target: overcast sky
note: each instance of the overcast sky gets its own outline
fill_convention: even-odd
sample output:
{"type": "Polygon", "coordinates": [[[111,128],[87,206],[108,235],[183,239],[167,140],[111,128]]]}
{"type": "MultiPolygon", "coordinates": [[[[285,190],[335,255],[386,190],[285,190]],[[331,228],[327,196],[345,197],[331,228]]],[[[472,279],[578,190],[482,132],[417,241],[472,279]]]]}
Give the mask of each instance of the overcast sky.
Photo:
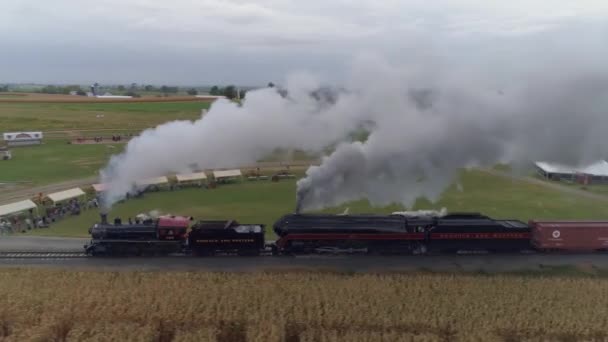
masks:
{"type": "Polygon", "coordinates": [[[598,68],[606,65],[608,41],[608,0],[513,0],[503,1],[469,0],[396,1],[390,0],[310,0],[302,1],[274,0],[108,0],[83,1],[60,0],[15,0],[2,2],[0,13],[0,82],[75,83],[114,83],[195,84],[199,85],[235,83],[242,85],[261,85],[269,81],[280,82],[292,71],[309,70],[320,74],[330,82],[343,78],[347,64],[359,53],[373,51],[393,61],[456,68],[479,67],[506,72],[515,65],[520,69],[537,68],[539,63],[527,65],[525,61],[530,57],[550,64],[555,60],[576,58],[576,62],[598,68]]]}

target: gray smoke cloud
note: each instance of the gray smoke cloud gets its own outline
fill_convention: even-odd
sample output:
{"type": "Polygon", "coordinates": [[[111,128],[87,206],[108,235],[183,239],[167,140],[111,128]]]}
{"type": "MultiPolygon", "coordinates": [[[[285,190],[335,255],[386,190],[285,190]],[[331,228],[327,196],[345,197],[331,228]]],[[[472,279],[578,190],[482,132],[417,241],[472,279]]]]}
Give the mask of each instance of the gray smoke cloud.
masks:
{"type": "MultiPolygon", "coordinates": [[[[375,123],[366,142],[342,143],[331,155],[324,158],[320,166],[310,167],[305,178],[298,181],[297,210],[319,209],[358,199],[367,199],[374,205],[402,204],[409,207],[421,196],[435,202],[452,182],[460,169],[476,166],[491,166],[499,162],[510,163],[517,169],[522,169],[534,161],[545,160],[571,165],[582,165],[606,158],[608,142],[608,76],[604,73],[585,73],[560,77],[552,76],[530,80],[520,87],[507,92],[468,87],[459,88],[437,87],[429,103],[421,105],[419,97],[402,95],[406,92],[398,91],[383,106],[368,106],[365,110],[375,123]]],[[[408,88],[407,79],[400,84],[397,76],[393,76],[393,89],[408,88]]],[[[371,84],[374,89],[380,84],[371,84]]]]}
{"type": "Polygon", "coordinates": [[[487,51],[480,57],[497,65],[478,65],[478,60],[438,63],[437,60],[391,63],[373,54],[360,56],[352,64],[349,75],[340,86],[340,91],[318,91],[325,85],[310,74],[302,73],[291,76],[286,83],[287,96],[281,96],[275,89],[263,89],[249,92],[242,106],[222,100],[215,102],[208,112],[197,121],[175,121],[147,130],[128,144],[124,153],[113,157],[101,174],[102,181],[110,186],[102,204],[107,208],[133,189],[134,181],[173,172],[187,172],[195,164],[202,168],[236,167],[253,163],[279,148],[320,152],[329,145],[337,146],[332,153],[324,157],[320,166],[311,167],[297,185],[297,210],[318,209],[364,198],[376,205],[400,203],[408,207],[420,196],[435,201],[461,168],[492,165],[499,162],[522,166],[534,160],[544,160],[579,166],[606,157],[608,118],[608,70],[605,63],[576,56],[591,53],[601,56],[607,47],[599,41],[586,42],[587,51],[563,49],[550,61],[543,55],[530,54],[528,59],[517,58],[504,64],[504,56],[495,59],[487,51]],[[370,134],[364,142],[348,141],[349,134],[364,126],[370,134]]]}

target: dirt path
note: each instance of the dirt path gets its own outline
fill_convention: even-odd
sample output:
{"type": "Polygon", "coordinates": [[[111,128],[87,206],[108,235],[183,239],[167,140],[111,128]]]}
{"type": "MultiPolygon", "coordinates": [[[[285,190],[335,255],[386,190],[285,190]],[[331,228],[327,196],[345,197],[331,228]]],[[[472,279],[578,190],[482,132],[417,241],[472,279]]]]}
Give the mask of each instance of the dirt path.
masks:
{"type": "Polygon", "coordinates": [[[505,172],[489,169],[481,169],[485,172],[497,176],[527,183],[541,186],[559,191],[563,193],[569,194],[595,200],[608,201],[608,195],[599,194],[571,187],[554,182],[541,180],[533,177],[527,176],[522,176],[511,173],[505,172]]]}
{"type": "Polygon", "coordinates": [[[59,191],[65,190],[76,187],[88,185],[95,183],[98,181],[97,177],[90,177],[86,178],[78,179],[45,185],[26,188],[20,187],[4,190],[5,189],[0,190],[0,205],[22,200],[34,197],[40,193],[46,194],[59,191]]]}

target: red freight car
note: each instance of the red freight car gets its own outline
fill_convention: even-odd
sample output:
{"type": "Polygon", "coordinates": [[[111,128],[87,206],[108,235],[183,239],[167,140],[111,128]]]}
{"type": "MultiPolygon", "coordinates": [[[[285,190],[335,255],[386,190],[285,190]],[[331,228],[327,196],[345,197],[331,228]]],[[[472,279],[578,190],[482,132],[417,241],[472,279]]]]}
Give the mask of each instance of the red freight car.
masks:
{"type": "Polygon", "coordinates": [[[533,221],[528,222],[532,232],[532,243],[534,247],[540,250],[573,251],[599,251],[604,250],[608,251],[608,221],[533,221]]]}

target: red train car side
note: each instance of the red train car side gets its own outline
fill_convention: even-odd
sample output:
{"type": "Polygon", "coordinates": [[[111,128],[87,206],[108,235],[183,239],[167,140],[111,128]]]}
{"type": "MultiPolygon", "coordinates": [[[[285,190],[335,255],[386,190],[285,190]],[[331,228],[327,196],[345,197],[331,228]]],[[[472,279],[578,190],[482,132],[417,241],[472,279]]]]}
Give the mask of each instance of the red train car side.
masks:
{"type": "Polygon", "coordinates": [[[528,221],[532,231],[532,244],[536,249],[544,251],[566,251],[570,252],[591,251],[608,251],[608,221],[533,221],[528,221]]]}

